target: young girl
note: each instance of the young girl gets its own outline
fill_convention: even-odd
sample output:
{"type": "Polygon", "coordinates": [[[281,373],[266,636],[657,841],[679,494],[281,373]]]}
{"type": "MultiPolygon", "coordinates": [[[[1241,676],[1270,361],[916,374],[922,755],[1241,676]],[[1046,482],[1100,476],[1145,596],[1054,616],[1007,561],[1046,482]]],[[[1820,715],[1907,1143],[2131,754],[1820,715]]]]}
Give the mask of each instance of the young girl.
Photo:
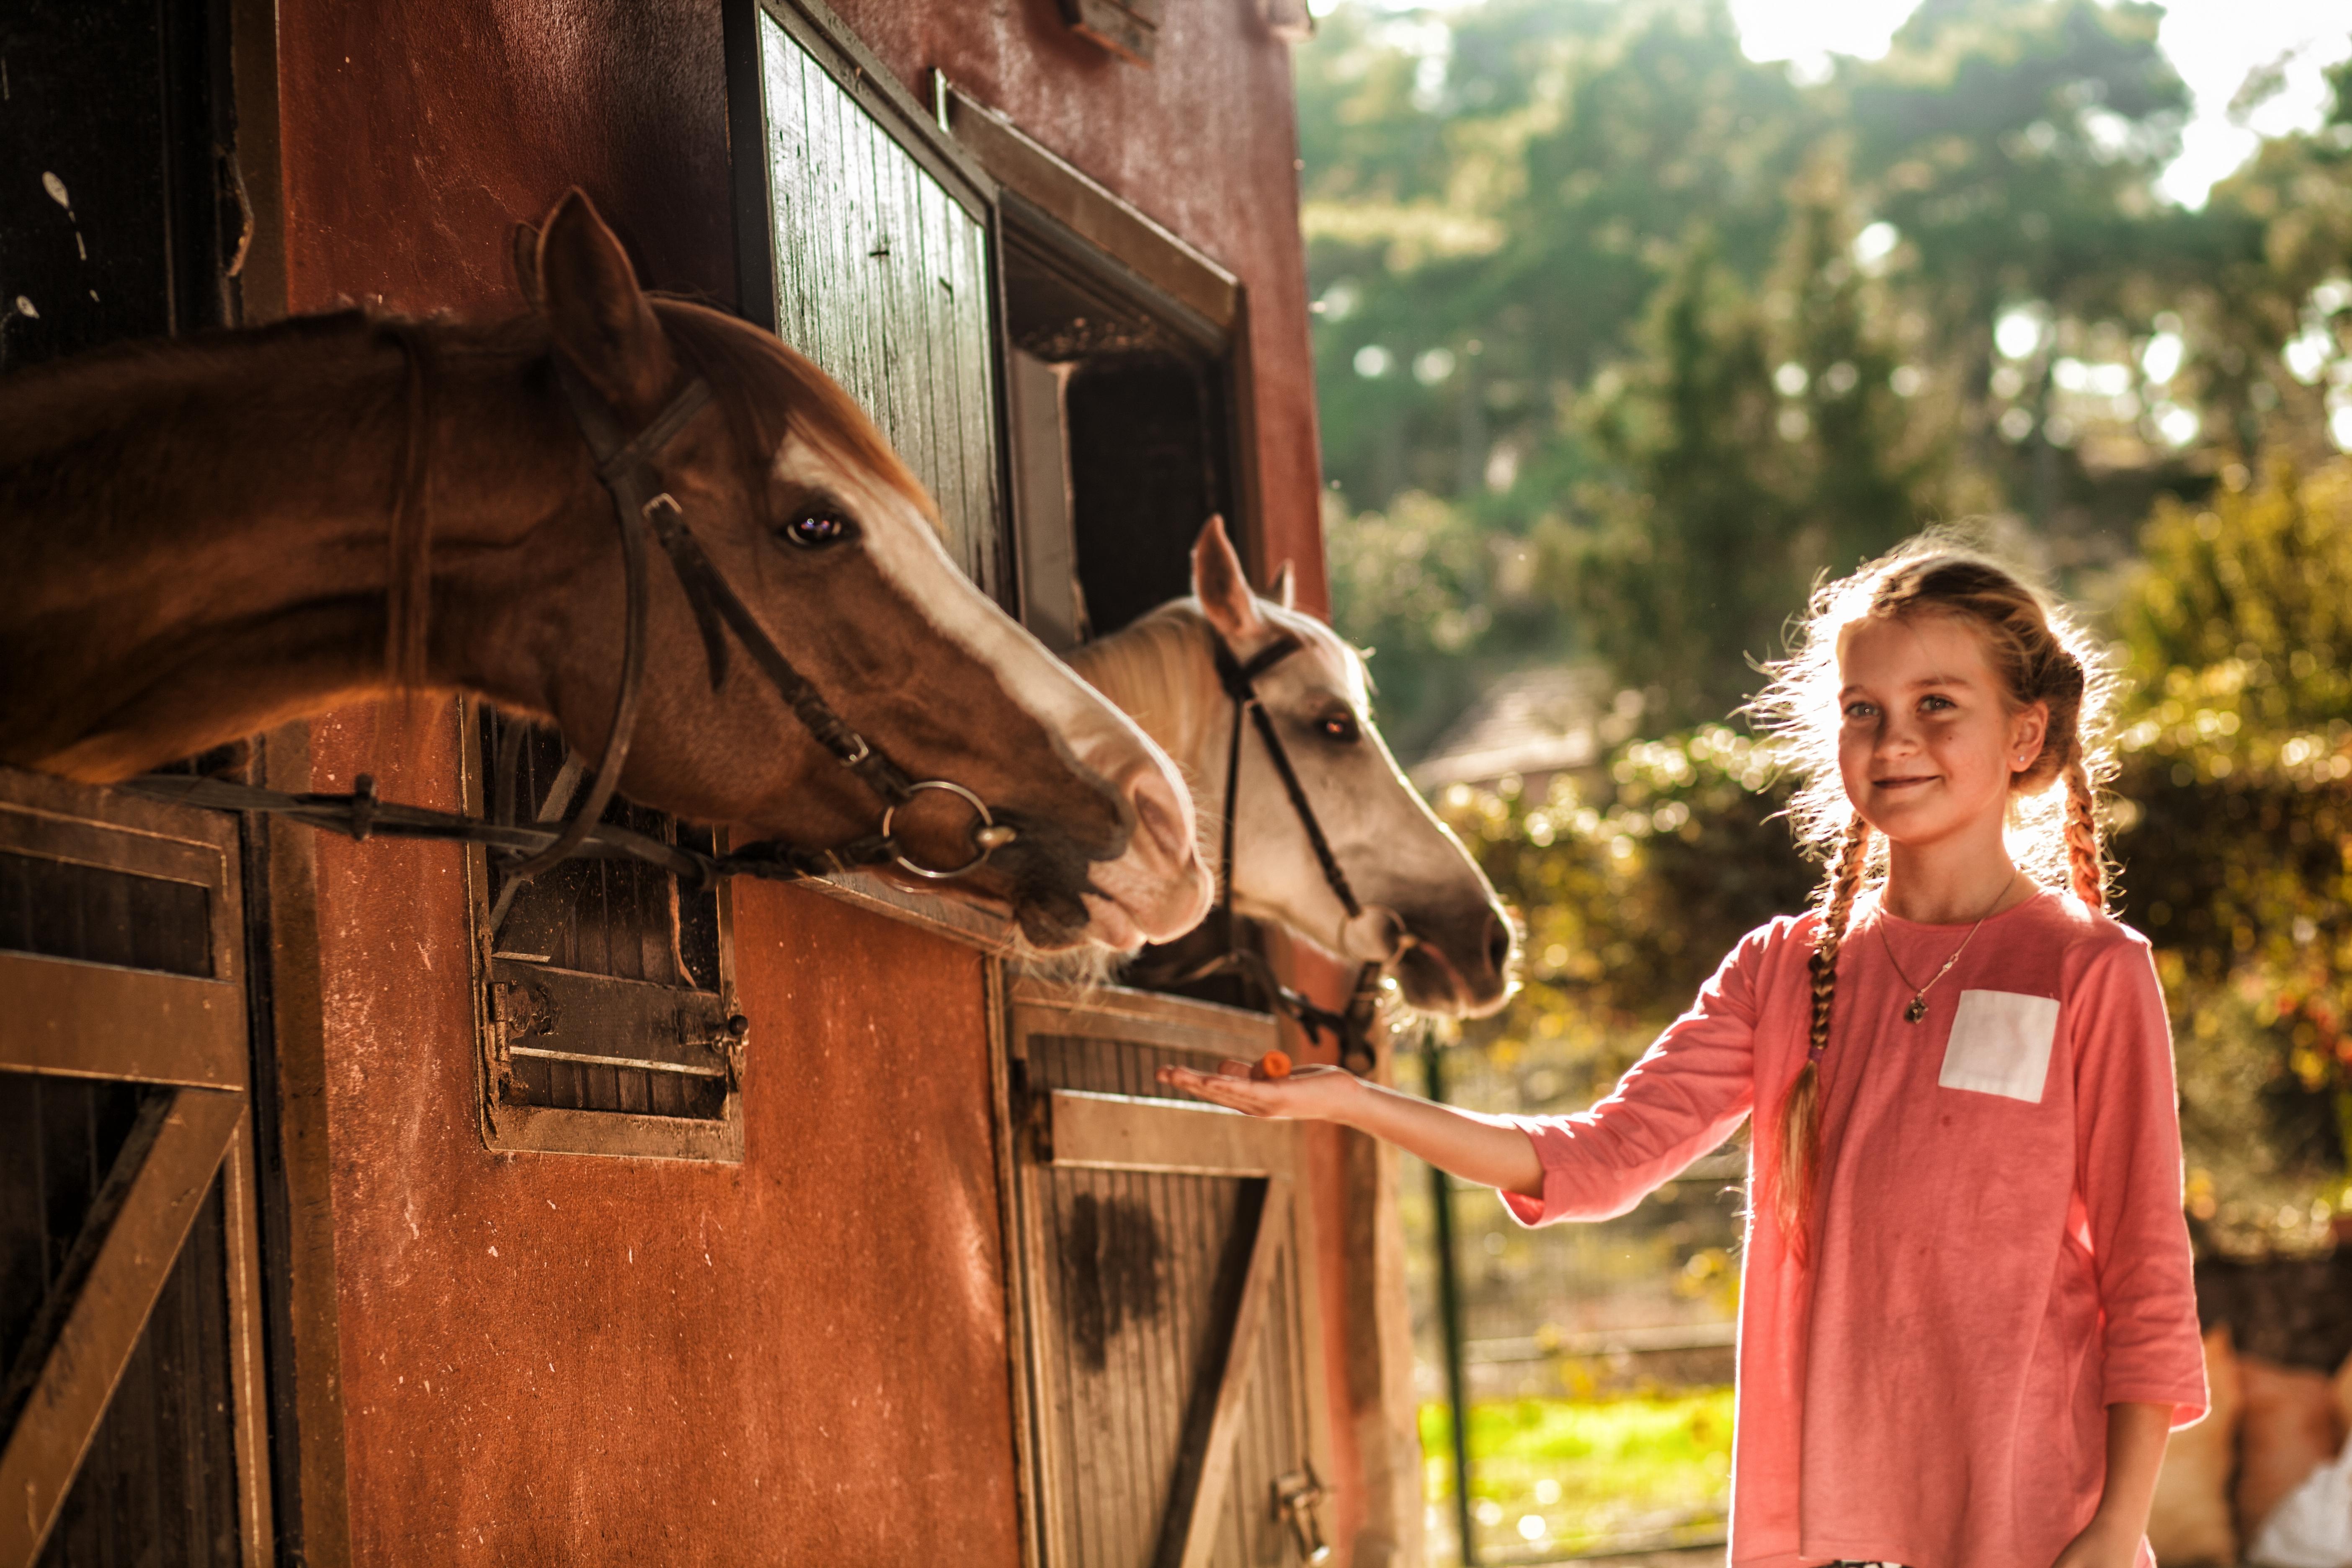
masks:
{"type": "Polygon", "coordinates": [[[2122,1568],[2154,1563],[2142,1537],[2166,1435],[2206,1410],[2166,1015],[2145,938],[2108,919],[2094,805],[2105,689],[2087,640],[2011,574],[1932,536],[1825,588],[1758,707],[1802,782],[1790,812],[1801,839],[1829,860],[1814,910],[1751,932],[1606,1100],[1576,1116],[1486,1116],[1433,1104],[1322,1068],[1270,1083],[1162,1068],[1162,1080],[1251,1114],[1329,1120],[1382,1137],[1457,1175],[1495,1185],[1522,1224],[1617,1216],[1756,1115],[1741,1312],[1730,1560],[1744,1568],[1884,1562],[1916,1568],[2122,1568]]]}

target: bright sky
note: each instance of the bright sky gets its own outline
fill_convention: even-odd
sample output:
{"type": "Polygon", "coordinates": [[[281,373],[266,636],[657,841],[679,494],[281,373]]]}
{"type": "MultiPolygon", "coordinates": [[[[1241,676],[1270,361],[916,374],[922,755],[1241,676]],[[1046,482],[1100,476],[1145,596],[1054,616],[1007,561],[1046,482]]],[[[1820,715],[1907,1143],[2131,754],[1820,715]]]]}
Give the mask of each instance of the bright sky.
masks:
{"type": "MultiPolygon", "coordinates": [[[[2326,106],[2323,68],[2352,53],[2352,29],[2343,0],[2169,0],[2158,41],[2196,99],[2194,118],[2184,132],[2182,153],[2162,179],[2164,192],[2189,205],[2201,205],[2211,184],[2232,171],[2253,149],[2260,136],[2315,125],[2326,106]],[[2284,90],[2257,110],[2247,125],[2232,124],[2227,107],[2250,72],[2290,56],[2284,90]]],[[[1919,0],[1728,0],[1747,53],[1758,60],[1791,59],[1801,68],[1825,64],[1828,52],[1875,58],[1885,53],[1892,33],[1916,7],[1919,0]]]]}

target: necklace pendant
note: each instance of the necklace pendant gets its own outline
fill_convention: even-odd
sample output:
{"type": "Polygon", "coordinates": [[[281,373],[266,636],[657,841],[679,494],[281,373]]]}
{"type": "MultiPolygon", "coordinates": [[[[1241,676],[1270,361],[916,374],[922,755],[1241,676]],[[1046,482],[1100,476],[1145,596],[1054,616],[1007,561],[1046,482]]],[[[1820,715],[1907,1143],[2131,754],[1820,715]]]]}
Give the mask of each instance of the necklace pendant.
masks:
{"type": "Polygon", "coordinates": [[[1927,1005],[1924,994],[1915,996],[1903,1014],[1906,1023],[1917,1024],[1924,1019],[1927,1012],[1927,1005]]]}

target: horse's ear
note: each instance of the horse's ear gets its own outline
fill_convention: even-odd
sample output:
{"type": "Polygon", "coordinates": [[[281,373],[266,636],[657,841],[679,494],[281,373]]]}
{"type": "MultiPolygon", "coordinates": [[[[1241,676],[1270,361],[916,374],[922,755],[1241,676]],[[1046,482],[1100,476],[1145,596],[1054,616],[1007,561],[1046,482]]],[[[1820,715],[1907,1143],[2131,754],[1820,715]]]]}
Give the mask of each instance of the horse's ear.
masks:
{"type": "Polygon", "coordinates": [[[574,187],[555,207],[540,236],[536,258],[541,298],[556,345],[606,398],[624,410],[641,412],[654,405],[672,377],[674,365],[657,321],[621,245],[583,192],[574,187]]]}
{"type": "Polygon", "coordinates": [[[1293,563],[1285,560],[1276,571],[1270,595],[1284,610],[1295,610],[1297,595],[1296,574],[1293,563]]]}
{"type": "Polygon", "coordinates": [[[1192,552],[1193,590],[1213,626],[1230,642],[1245,639],[1263,630],[1264,623],[1239,558],[1225,531],[1222,516],[1212,516],[1199,535],[1192,552]]]}
{"type": "Polygon", "coordinates": [[[544,303],[538,267],[539,229],[530,224],[518,222],[511,228],[509,237],[509,259],[514,280],[526,301],[534,311],[543,310],[544,303]]]}

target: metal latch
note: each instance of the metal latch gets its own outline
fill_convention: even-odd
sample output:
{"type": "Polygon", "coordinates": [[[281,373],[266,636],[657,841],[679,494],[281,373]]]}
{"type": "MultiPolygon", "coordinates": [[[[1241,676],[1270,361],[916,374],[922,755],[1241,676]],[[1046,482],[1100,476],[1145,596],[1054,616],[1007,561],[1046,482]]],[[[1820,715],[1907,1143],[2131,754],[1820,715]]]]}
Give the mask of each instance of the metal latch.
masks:
{"type": "Polygon", "coordinates": [[[1302,1470],[1279,1478],[1273,1483],[1277,1511],[1290,1528],[1301,1562],[1311,1566],[1328,1563],[1333,1551],[1323,1538],[1317,1509],[1325,1493],[1310,1461],[1302,1470]]]}
{"type": "MultiPolygon", "coordinates": [[[[750,1022],[742,1014],[730,1014],[724,1018],[717,1034],[704,1039],[702,1043],[721,1058],[727,1070],[730,1089],[740,1089],[743,1072],[745,1044],[750,1022]]],[[[681,1017],[682,1034],[688,1026],[687,1019],[681,1017]]]]}

